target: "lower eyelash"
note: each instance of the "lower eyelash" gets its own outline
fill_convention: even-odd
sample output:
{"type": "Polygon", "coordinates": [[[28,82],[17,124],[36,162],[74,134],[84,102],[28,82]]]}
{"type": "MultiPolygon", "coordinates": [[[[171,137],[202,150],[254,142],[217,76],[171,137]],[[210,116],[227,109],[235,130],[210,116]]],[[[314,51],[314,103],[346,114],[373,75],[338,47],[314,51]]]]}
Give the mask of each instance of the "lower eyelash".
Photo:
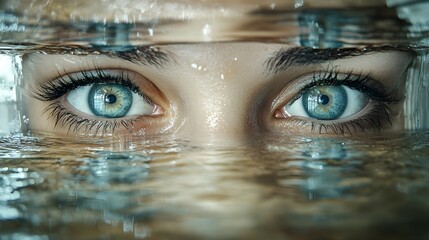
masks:
{"type": "Polygon", "coordinates": [[[357,119],[352,120],[342,123],[325,123],[305,120],[298,118],[289,119],[290,123],[297,126],[304,127],[310,127],[312,133],[325,134],[333,133],[339,135],[350,134],[350,135],[361,132],[379,132],[385,124],[391,125],[391,117],[390,113],[391,111],[387,103],[378,103],[371,111],[367,113],[363,116],[357,119]]]}
{"type": "Polygon", "coordinates": [[[59,125],[64,126],[68,126],[67,133],[74,132],[78,132],[84,128],[85,128],[84,134],[87,134],[92,131],[94,131],[93,135],[95,136],[99,134],[104,135],[113,134],[116,129],[121,126],[130,131],[133,127],[136,119],[117,120],[109,121],[103,121],[83,118],[74,114],[70,112],[59,104],[59,101],[55,101],[48,106],[43,112],[44,114],[48,114],[49,118],[53,118],[55,120],[54,129],[59,125]]]}

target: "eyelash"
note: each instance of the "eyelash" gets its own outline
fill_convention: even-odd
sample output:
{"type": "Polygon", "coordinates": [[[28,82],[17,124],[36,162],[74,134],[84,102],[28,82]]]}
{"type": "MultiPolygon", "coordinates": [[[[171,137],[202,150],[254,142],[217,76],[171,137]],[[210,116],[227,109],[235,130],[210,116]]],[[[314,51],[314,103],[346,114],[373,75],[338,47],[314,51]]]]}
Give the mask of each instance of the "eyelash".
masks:
{"type": "Polygon", "coordinates": [[[116,75],[106,74],[103,70],[99,69],[95,69],[90,71],[82,71],[78,73],[83,76],[79,78],[73,77],[73,74],[69,74],[64,76],[60,76],[57,81],[51,81],[46,84],[42,84],[36,91],[36,98],[42,101],[52,101],[57,99],[68,93],[73,90],[79,87],[85,86],[98,83],[108,83],[121,84],[127,87],[132,91],[144,97],[146,101],[151,102],[146,96],[141,93],[139,89],[132,81],[129,76],[129,74],[125,74],[124,71],[120,71],[120,74],[116,75]]]}
{"type": "MultiPolygon", "coordinates": [[[[300,126],[310,126],[312,132],[317,132],[321,134],[330,131],[336,134],[342,134],[362,131],[366,132],[369,130],[367,126],[371,126],[372,131],[380,131],[384,123],[391,124],[390,111],[389,104],[401,101],[403,97],[396,91],[389,91],[378,82],[373,80],[370,75],[354,74],[352,71],[346,74],[342,74],[334,69],[328,69],[327,71],[319,72],[313,74],[311,82],[302,88],[288,104],[291,104],[301,97],[304,92],[315,86],[329,85],[336,86],[342,85],[361,92],[365,94],[372,100],[377,101],[373,109],[363,117],[342,123],[327,123],[311,121],[298,118],[293,118],[288,121],[293,125],[300,126]]],[[[116,75],[106,74],[102,69],[96,69],[89,71],[82,71],[78,73],[83,77],[75,77],[71,74],[59,77],[58,80],[49,82],[38,87],[34,96],[41,101],[54,101],[43,112],[48,113],[50,118],[55,118],[54,128],[60,124],[63,126],[68,126],[68,132],[72,131],[77,132],[84,128],[86,134],[95,129],[94,135],[97,135],[101,130],[103,134],[108,132],[113,133],[118,126],[122,126],[130,131],[137,119],[105,120],[85,119],[69,111],[61,105],[58,99],[71,91],[80,87],[96,83],[110,83],[121,84],[128,87],[134,92],[142,96],[147,102],[152,103],[152,101],[146,97],[132,81],[127,73],[123,71],[116,75]]]]}
{"type": "Polygon", "coordinates": [[[326,85],[335,86],[346,86],[354,90],[357,90],[365,94],[372,100],[376,101],[375,105],[372,110],[360,118],[341,123],[327,123],[304,120],[299,118],[293,118],[289,120],[289,123],[296,126],[311,126],[311,132],[318,132],[319,134],[331,132],[338,134],[343,134],[347,133],[352,134],[353,132],[357,133],[359,130],[364,132],[373,131],[380,131],[384,123],[387,123],[391,125],[391,118],[390,114],[391,110],[389,104],[396,104],[404,98],[398,91],[394,90],[389,91],[380,83],[372,79],[371,74],[364,75],[362,74],[355,74],[351,71],[346,74],[342,74],[334,69],[328,69],[327,71],[319,72],[313,74],[311,82],[302,88],[294,98],[286,104],[291,105],[302,96],[305,91],[315,86],[322,86],[326,85]],[[371,129],[370,129],[366,126],[371,126],[371,129]]]}
{"type": "Polygon", "coordinates": [[[133,83],[128,74],[123,71],[119,70],[120,74],[106,74],[104,70],[96,69],[89,71],[84,71],[78,72],[83,77],[76,77],[71,74],[58,77],[58,80],[49,82],[41,85],[35,90],[35,98],[42,101],[53,101],[43,112],[44,114],[48,113],[50,118],[55,118],[54,129],[59,125],[68,126],[68,132],[72,131],[76,133],[85,127],[85,135],[95,129],[94,135],[97,135],[101,131],[103,135],[107,133],[113,134],[115,130],[118,126],[122,126],[130,132],[136,120],[137,119],[105,120],[99,120],[83,118],[73,113],[61,106],[59,98],[80,87],[98,83],[111,83],[124,85],[134,92],[143,97],[148,103],[153,103],[150,99],[140,91],[138,87],[133,83]]]}
{"type": "Polygon", "coordinates": [[[69,133],[72,129],[75,133],[85,127],[85,135],[94,129],[95,129],[94,136],[100,132],[100,129],[102,129],[102,136],[108,132],[112,134],[118,126],[122,125],[126,129],[130,131],[134,124],[136,119],[113,120],[113,121],[100,120],[90,119],[83,118],[72,113],[63,107],[61,107],[59,101],[55,101],[48,106],[44,111],[44,113],[49,112],[49,117],[55,118],[55,122],[54,127],[55,128],[60,124],[64,126],[68,126],[68,131],[69,133]]]}

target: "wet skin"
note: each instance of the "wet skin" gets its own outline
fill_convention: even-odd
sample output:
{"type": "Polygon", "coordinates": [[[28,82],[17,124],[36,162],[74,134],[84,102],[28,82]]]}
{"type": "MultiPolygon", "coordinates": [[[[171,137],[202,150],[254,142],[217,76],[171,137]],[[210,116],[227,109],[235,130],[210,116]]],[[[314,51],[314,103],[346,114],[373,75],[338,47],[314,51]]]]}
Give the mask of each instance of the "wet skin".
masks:
{"type": "Polygon", "coordinates": [[[334,54],[327,50],[313,55],[307,50],[279,44],[247,43],[211,43],[205,44],[165,45],[139,50],[140,55],[91,55],[82,56],[29,54],[24,59],[25,92],[30,122],[30,129],[35,132],[51,132],[64,135],[103,135],[134,134],[140,135],[173,134],[180,136],[211,135],[244,135],[260,132],[274,132],[284,134],[312,135],[316,134],[349,135],[403,129],[402,107],[407,69],[412,61],[413,55],[403,51],[376,49],[365,51],[355,50],[334,54]],[[136,110],[122,117],[107,118],[82,110],[87,101],[72,103],[68,97],[72,90],[81,98],[88,98],[88,93],[81,92],[84,86],[92,86],[94,82],[101,84],[112,83],[112,77],[125,79],[136,88],[135,92],[149,99],[145,111],[136,110]],[[294,112],[285,106],[302,101],[298,99],[311,84],[316,85],[333,85],[344,86],[352,90],[355,97],[346,104],[355,111],[333,119],[315,119],[302,111],[294,112]],[[68,84],[72,81],[80,81],[63,93],[45,92],[39,90],[57,84],[61,79],[68,84]],[[66,112],[67,121],[57,116],[66,112]],[[355,106],[357,99],[363,99],[361,106],[355,106]],[[87,122],[78,124],[73,117],[87,122]],[[299,55],[305,50],[307,55],[299,55]]]}

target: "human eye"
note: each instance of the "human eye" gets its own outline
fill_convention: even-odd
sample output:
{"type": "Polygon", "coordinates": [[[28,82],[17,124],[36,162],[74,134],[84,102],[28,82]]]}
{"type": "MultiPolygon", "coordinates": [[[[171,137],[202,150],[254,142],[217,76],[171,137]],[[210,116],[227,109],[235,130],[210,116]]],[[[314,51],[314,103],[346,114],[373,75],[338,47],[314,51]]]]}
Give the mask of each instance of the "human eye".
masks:
{"type": "Polygon", "coordinates": [[[274,117],[279,120],[284,120],[288,124],[299,126],[304,131],[310,129],[311,132],[334,134],[349,134],[363,132],[376,132],[391,124],[391,106],[400,102],[403,98],[399,91],[395,90],[389,90],[378,81],[372,78],[370,74],[341,73],[334,69],[318,72],[303,77],[303,83],[296,95],[292,97],[283,97],[286,102],[279,105],[274,112],[274,117]]]}
{"type": "Polygon", "coordinates": [[[128,70],[120,69],[93,69],[64,74],[53,80],[39,85],[34,91],[34,95],[38,100],[49,103],[43,112],[54,120],[54,128],[58,128],[66,129],[68,133],[101,135],[112,134],[121,129],[125,129],[131,131],[136,123],[141,124],[148,119],[163,115],[163,109],[151,99],[156,97],[156,87],[137,73],[128,70]]]}

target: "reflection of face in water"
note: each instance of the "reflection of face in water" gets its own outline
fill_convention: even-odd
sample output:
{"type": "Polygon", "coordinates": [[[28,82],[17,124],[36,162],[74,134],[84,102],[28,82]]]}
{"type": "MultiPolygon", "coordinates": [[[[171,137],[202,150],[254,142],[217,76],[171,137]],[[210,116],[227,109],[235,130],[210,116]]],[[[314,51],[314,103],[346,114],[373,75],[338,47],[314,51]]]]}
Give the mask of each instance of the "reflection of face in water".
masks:
{"type": "Polygon", "coordinates": [[[24,71],[26,99],[31,130],[73,135],[105,135],[125,133],[148,135],[171,133],[182,135],[209,134],[244,134],[258,132],[272,132],[288,134],[350,134],[376,132],[403,128],[402,110],[406,72],[413,58],[412,54],[390,47],[358,49],[315,49],[282,44],[237,42],[231,43],[169,44],[149,47],[126,48],[104,54],[91,54],[83,56],[68,54],[60,55],[54,54],[46,55],[34,53],[26,55],[23,66],[24,71]]]}

